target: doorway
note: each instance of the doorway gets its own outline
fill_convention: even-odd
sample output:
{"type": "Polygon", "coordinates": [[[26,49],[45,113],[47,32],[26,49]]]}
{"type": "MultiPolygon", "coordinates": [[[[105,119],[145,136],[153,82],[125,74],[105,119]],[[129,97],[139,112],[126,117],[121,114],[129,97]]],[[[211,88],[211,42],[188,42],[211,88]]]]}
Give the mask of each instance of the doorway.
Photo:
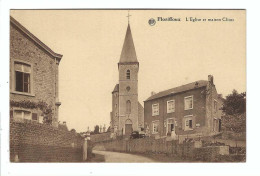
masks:
{"type": "Polygon", "coordinates": [[[129,119],[127,119],[125,123],[125,134],[126,136],[130,136],[133,130],[132,125],[132,121],[129,119]]]}
{"type": "Polygon", "coordinates": [[[133,130],[132,128],[132,124],[125,124],[125,134],[126,136],[130,136],[133,130]]]}
{"type": "Polygon", "coordinates": [[[174,120],[172,118],[168,118],[170,119],[167,119],[167,128],[166,135],[170,134],[169,135],[173,132],[171,131],[175,131],[175,129],[174,120]]]}

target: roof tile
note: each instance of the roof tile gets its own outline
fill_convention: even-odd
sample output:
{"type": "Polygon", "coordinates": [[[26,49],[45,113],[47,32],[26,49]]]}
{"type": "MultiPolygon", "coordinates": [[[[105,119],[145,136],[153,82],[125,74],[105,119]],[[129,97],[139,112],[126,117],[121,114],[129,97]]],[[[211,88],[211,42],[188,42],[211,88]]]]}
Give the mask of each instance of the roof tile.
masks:
{"type": "Polygon", "coordinates": [[[159,98],[173,94],[175,94],[190,90],[191,90],[202,87],[207,86],[208,82],[209,81],[203,80],[198,80],[200,81],[193,82],[188,84],[173,88],[163,91],[160,92],[151,96],[147,99],[144,101],[147,101],[159,98]]]}

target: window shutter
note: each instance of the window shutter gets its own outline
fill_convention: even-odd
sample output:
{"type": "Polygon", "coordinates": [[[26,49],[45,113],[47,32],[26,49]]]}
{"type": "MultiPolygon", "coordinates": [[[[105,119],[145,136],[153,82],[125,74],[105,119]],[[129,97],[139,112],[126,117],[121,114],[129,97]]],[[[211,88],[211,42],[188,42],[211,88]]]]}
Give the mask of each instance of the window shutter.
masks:
{"type": "Polygon", "coordinates": [[[38,119],[38,114],[36,113],[32,113],[32,120],[33,120],[37,121],[38,119]]]}
{"type": "Polygon", "coordinates": [[[189,126],[189,120],[186,120],[186,126],[189,126]]]}

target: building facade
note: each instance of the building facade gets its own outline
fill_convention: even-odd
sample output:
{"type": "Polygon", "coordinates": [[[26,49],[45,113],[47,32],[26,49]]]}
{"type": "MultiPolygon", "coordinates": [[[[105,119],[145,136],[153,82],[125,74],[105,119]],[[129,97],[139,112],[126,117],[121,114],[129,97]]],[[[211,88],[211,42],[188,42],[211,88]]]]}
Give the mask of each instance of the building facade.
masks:
{"type": "Polygon", "coordinates": [[[139,63],[136,54],[133,40],[130,25],[128,25],[124,42],[120,58],[118,65],[119,77],[119,83],[115,85],[114,89],[112,93],[112,112],[110,113],[111,121],[110,126],[112,132],[118,135],[130,135],[132,131],[139,131],[143,126],[143,109],[142,105],[138,102],[138,79],[139,63]]]}
{"type": "Polygon", "coordinates": [[[203,136],[208,135],[212,133],[218,133],[221,129],[221,115],[222,113],[220,109],[222,105],[222,99],[218,93],[214,84],[213,80],[213,76],[209,75],[208,77],[208,81],[204,80],[197,81],[192,83],[173,88],[168,90],[157,93],[153,93],[144,103],[144,120],[145,128],[150,135],[155,136],[163,136],[175,134],[178,135],[190,135],[195,134],[203,136]]]}
{"type": "Polygon", "coordinates": [[[10,117],[14,119],[25,119],[40,122],[46,121],[46,122],[58,127],[58,121],[59,107],[61,104],[59,101],[59,92],[58,82],[59,64],[63,56],[54,52],[18,22],[14,18],[10,17],[10,117]]]}

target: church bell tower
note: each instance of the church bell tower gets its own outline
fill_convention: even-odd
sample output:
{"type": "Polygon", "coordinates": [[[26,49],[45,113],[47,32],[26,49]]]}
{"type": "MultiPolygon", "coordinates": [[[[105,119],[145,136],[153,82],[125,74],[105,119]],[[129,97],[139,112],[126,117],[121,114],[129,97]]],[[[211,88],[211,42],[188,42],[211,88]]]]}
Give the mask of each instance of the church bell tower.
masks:
{"type": "Polygon", "coordinates": [[[136,131],[139,129],[138,114],[138,79],[139,63],[136,54],[133,40],[131,30],[129,22],[128,25],[123,46],[120,58],[118,65],[119,75],[119,110],[119,126],[118,130],[122,130],[123,135],[130,135],[132,131],[136,131]]]}

